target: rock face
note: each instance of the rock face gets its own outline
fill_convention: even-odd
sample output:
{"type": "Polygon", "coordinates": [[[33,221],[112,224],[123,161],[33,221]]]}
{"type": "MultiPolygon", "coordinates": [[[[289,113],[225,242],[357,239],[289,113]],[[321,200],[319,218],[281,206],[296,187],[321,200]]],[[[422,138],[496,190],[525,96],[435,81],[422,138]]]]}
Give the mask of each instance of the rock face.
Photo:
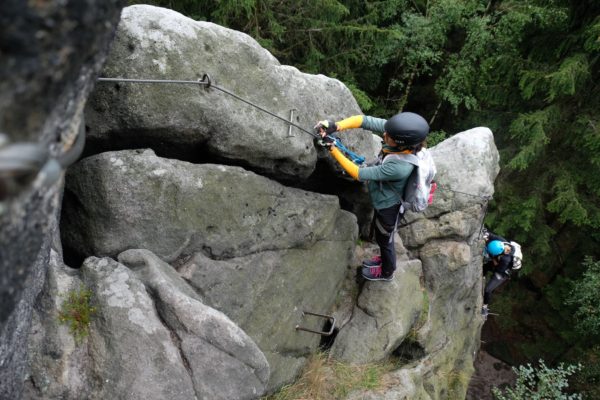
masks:
{"type": "Polygon", "coordinates": [[[171,267],[146,250],[130,250],[119,255],[122,264],[109,258],[88,258],[78,273],[65,266],[54,251],[43,298],[35,315],[31,345],[33,358],[31,375],[24,398],[35,399],[59,398],[66,399],[88,398],[93,399],[119,398],[146,399],[254,399],[264,393],[269,375],[269,366],[263,354],[249,337],[225,315],[203,304],[197,295],[171,267]],[[67,292],[86,286],[94,292],[93,303],[97,311],[90,329],[90,335],[80,344],[75,343],[65,327],[58,324],[57,313],[67,292]]]}
{"type": "Polygon", "coordinates": [[[93,324],[89,340],[91,375],[100,378],[92,393],[99,398],[117,398],[125,393],[130,397],[135,399],[156,398],[192,398],[194,394],[190,380],[177,347],[173,342],[169,331],[162,323],[152,300],[147,292],[144,284],[137,279],[133,273],[124,266],[111,259],[93,257],[86,260],[81,269],[83,281],[94,293],[98,312],[93,324]]]}
{"type": "MultiPolygon", "coordinates": [[[[394,387],[388,391],[385,398],[438,399],[465,398],[469,378],[473,372],[474,357],[479,345],[479,333],[483,322],[479,314],[481,303],[481,260],[482,242],[479,237],[486,201],[493,193],[493,182],[498,172],[498,153],[493,143],[493,135],[488,128],[477,128],[458,134],[430,149],[439,171],[436,179],[440,187],[433,205],[422,215],[408,215],[409,224],[400,230],[401,240],[412,257],[418,256],[419,261],[399,259],[399,281],[384,286],[379,283],[367,283],[360,294],[348,323],[340,330],[332,349],[333,356],[352,362],[362,362],[385,359],[392,353],[407,361],[407,367],[388,375],[387,379],[394,387]],[[419,285],[418,277],[422,275],[423,285],[419,285]]],[[[380,399],[375,393],[355,393],[350,398],[380,399]]]]}
{"type": "MultiPolygon", "coordinates": [[[[93,0],[82,2],[45,1],[41,2],[25,2],[18,0],[6,0],[0,6],[0,47],[3,53],[0,62],[0,126],[0,149],[23,141],[39,145],[38,149],[51,157],[58,157],[70,144],[68,140],[82,123],[84,104],[108,50],[123,2],[119,0],[93,0]]],[[[26,343],[30,326],[32,305],[43,284],[49,258],[50,240],[60,202],[61,183],[54,180],[49,183],[31,173],[24,179],[13,179],[13,175],[4,171],[0,180],[0,341],[0,398],[15,399],[19,397],[27,364],[26,343]]]]}
{"type": "Polygon", "coordinates": [[[25,386],[23,398],[27,399],[42,398],[60,398],[65,399],[88,398],[93,389],[91,374],[87,373],[90,364],[87,354],[87,347],[78,345],[66,326],[59,323],[58,312],[61,308],[66,296],[69,292],[78,290],[82,285],[81,279],[76,271],[63,264],[61,254],[51,249],[46,277],[43,290],[37,300],[33,314],[29,348],[35,350],[29,352],[30,363],[29,382],[25,386]],[[33,386],[30,382],[36,382],[33,386]]]}
{"type": "Polygon", "coordinates": [[[155,297],[160,317],[174,334],[180,344],[180,350],[190,371],[197,398],[216,399],[253,399],[264,393],[269,377],[269,365],[265,357],[250,337],[224,314],[203,304],[195,293],[171,267],[147,250],[130,250],[119,255],[119,260],[130,267],[155,297]]]}
{"type": "MultiPolygon", "coordinates": [[[[368,212],[364,192],[354,198],[358,217],[340,208],[360,186],[336,185],[328,154],[319,162],[311,137],[274,120],[215,88],[104,83],[95,90],[86,113],[90,136],[89,156],[68,168],[60,224],[61,239],[42,240],[52,226],[36,231],[39,250],[31,252],[30,240],[10,250],[13,263],[25,255],[38,256],[37,267],[26,269],[20,285],[31,285],[21,303],[8,303],[0,344],[0,397],[19,398],[27,350],[14,350],[26,340],[33,297],[44,284],[33,314],[29,349],[31,364],[24,398],[255,399],[295,381],[309,356],[320,346],[321,336],[297,328],[327,330],[326,322],[303,315],[303,311],[334,315],[338,323],[330,340],[332,357],[348,363],[371,363],[397,356],[399,368],[385,376],[385,392],[353,392],[347,399],[464,399],[481,328],[481,243],[478,238],[487,199],[498,171],[498,154],[487,127],[460,133],[431,149],[439,172],[437,199],[425,213],[410,215],[397,236],[398,269],[394,282],[355,283],[354,271],[366,254],[357,251],[358,230],[368,212]],[[67,294],[83,286],[91,289],[96,312],[83,343],[77,343],[57,318],[67,294]],[[307,189],[321,179],[332,183],[324,195],[307,189]]],[[[295,107],[296,123],[309,127],[324,117],[338,118],[360,112],[348,89],[334,79],[306,74],[282,65],[248,36],[208,23],[193,21],[174,12],[150,6],[135,6],[125,9],[104,75],[114,77],[198,80],[207,71],[216,83],[285,117],[295,107]]],[[[60,191],[57,187],[14,209],[27,216],[51,216],[58,207],[60,191]]],[[[375,153],[378,144],[370,133],[359,131],[347,134],[344,141],[361,154],[375,153]]],[[[15,243],[37,227],[34,219],[20,230],[0,230],[4,244],[8,232],[22,232],[9,238],[15,243]]],[[[68,111],[64,126],[78,126],[68,111]]]]}
{"type": "Polygon", "coordinates": [[[413,328],[423,312],[427,315],[428,309],[423,310],[424,302],[419,280],[421,273],[421,263],[417,260],[403,260],[398,263],[394,281],[384,285],[379,282],[367,282],[359,295],[350,320],[340,331],[331,349],[331,353],[334,358],[351,363],[365,363],[384,360],[397,349],[413,328]]]}
{"type": "Polygon", "coordinates": [[[493,182],[499,171],[499,156],[493,141],[492,132],[486,128],[475,128],[458,134],[434,147],[432,153],[439,172],[437,178],[441,189],[435,204],[426,214],[427,218],[417,219],[399,233],[410,253],[418,255],[422,262],[424,280],[430,299],[430,314],[428,322],[419,333],[419,342],[430,356],[431,361],[441,366],[436,373],[447,378],[426,380],[424,384],[433,398],[465,398],[469,378],[473,372],[473,361],[479,345],[479,335],[483,322],[480,316],[482,283],[481,271],[483,242],[480,236],[486,203],[493,193],[493,182]]]}
{"type": "MultiPolygon", "coordinates": [[[[353,220],[348,213],[340,213],[338,198],[286,187],[268,179],[238,167],[209,164],[198,165],[157,157],[152,150],[131,150],[118,152],[106,152],[83,160],[68,172],[62,220],[62,234],[65,247],[80,257],[94,255],[115,257],[121,252],[130,248],[149,248],[164,260],[171,261],[200,251],[216,260],[248,255],[263,251],[311,247],[318,241],[331,240],[339,218],[346,227],[353,220]]],[[[352,227],[340,240],[347,241],[356,236],[352,227]]]]}
{"type": "Polygon", "coordinates": [[[69,170],[63,210],[62,232],[65,246],[83,257],[98,255],[113,257],[130,248],[143,248],[151,250],[161,258],[179,264],[182,275],[200,292],[206,303],[226,313],[256,341],[269,360],[272,373],[271,386],[288,382],[299,373],[306,356],[319,345],[319,336],[296,332],[294,326],[300,322],[302,310],[326,312],[332,305],[350,259],[357,236],[356,218],[351,214],[340,210],[337,198],[287,187],[238,167],[207,164],[199,165],[156,157],[151,150],[137,151],[105,152],[85,159],[69,170]]]}
{"type": "MultiPolygon", "coordinates": [[[[298,325],[319,331],[324,329],[325,320],[302,316],[302,311],[328,314],[335,299],[346,272],[353,240],[340,241],[336,240],[319,241],[309,249],[294,249],[264,252],[254,255],[221,261],[212,260],[198,253],[180,267],[179,271],[203,296],[207,303],[227,314],[255,340],[269,361],[271,368],[269,390],[273,390],[293,381],[300,372],[308,356],[317,350],[321,336],[294,329],[298,325]]],[[[356,226],[340,219],[335,235],[342,237],[349,232],[356,232],[356,226]]]]}
{"type": "MultiPolygon", "coordinates": [[[[196,85],[151,85],[116,83],[99,84],[85,113],[90,126],[88,150],[94,152],[135,147],[152,147],[159,155],[203,161],[218,159],[228,164],[239,164],[271,177],[297,181],[308,177],[314,171],[317,155],[312,136],[295,128],[289,129],[289,125],[215,88],[205,89],[196,85]]],[[[105,77],[168,79],[196,81],[208,72],[214,84],[252,102],[287,120],[294,109],[294,123],[311,130],[316,121],[327,117],[338,118],[361,113],[348,88],[339,81],[320,75],[305,74],[290,66],[283,66],[250,36],[207,22],[195,21],[171,10],[141,5],[124,8],[115,41],[103,72],[105,77]]],[[[364,154],[375,154],[370,132],[357,131],[349,139],[348,145],[364,154]]]]}

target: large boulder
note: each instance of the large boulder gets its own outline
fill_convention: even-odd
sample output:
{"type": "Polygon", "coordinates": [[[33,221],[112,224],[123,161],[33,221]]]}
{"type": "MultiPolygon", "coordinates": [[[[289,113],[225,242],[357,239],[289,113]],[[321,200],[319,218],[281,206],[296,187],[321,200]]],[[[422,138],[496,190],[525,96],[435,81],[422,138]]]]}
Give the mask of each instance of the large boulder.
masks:
{"type": "MultiPolygon", "coordinates": [[[[241,165],[274,178],[297,181],[307,178],[315,168],[317,153],[311,135],[296,128],[289,129],[288,124],[218,89],[225,89],[287,120],[294,109],[293,122],[309,131],[317,121],[324,118],[339,118],[360,113],[360,109],[348,88],[338,80],[319,75],[305,74],[290,66],[281,65],[272,55],[248,35],[207,22],[193,20],[171,10],[145,5],[137,5],[124,8],[115,41],[103,72],[104,77],[121,78],[142,78],[197,81],[207,72],[216,86],[211,88],[180,84],[101,83],[94,92],[85,113],[90,128],[88,153],[127,148],[152,147],[159,155],[190,160],[220,160],[224,163],[241,165]]],[[[347,145],[363,154],[374,154],[375,150],[370,133],[360,130],[347,137],[347,145]]]]}
{"type": "Polygon", "coordinates": [[[427,323],[419,330],[418,341],[434,363],[438,365],[437,375],[443,375],[447,379],[426,379],[424,384],[432,398],[465,398],[469,378],[473,372],[474,357],[479,345],[480,330],[483,323],[480,313],[482,302],[482,253],[483,243],[480,234],[487,203],[494,192],[494,181],[499,171],[499,157],[492,132],[488,128],[480,127],[459,133],[433,147],[431,152],[438,170],[436,179],[440,188],[435,201],[425,214],[426,218],[419,217],[399,232],[405,246],[422,261],[424,280],[430,299],[430,313],[427,323]]]}
{"type": "Polygon", "coordinates": [[[51,398],[72,399],[87,398],[91,399],[120,398],[125,393],[132,399],[193,398],[194,393],[190,377],[185,367],[178,348],[171,338],[170,331],[164,327],[144,286],[129,269],[111,259],[89,258],[78,271],[64,265],[57,254],[53,252],[45,288],[37,304],[30,344],[30,351],[32,355],[30,376],[27,382],[24,399],[46,399],[51,398]],[[89,289],[93,294],[90,306],[95,308],[88,336],[80,342],[76,341],[67,327],[59,322],[59,313],[70,295],[84,289],[89,289]]]}
{"type": "Polygon", "coordinates": [[[209,164],[196,164],[157,157],[152,150],[132,150],[104,153],[84,159],[68,171],[61,225],[65,249],[82,258],[93,255],[115,257],[121,252],[131,248],[142,248],[151,250],[164,260],[171,261],[200,252],[214,259],[224,259],[252,254],[262,251],[298,248],[310,249],[317,242],[325,240],[351,241],[355,234],[355,228],[349,229],[338,238],[333,236],[340,219],[345,226],[355,222],[351,215],[340,210],[338,198],[287,187],[261,176],[238,167],[209,164]]]}
{"type": "Polygon", "coordinates": [[[249,336],[222,313],[202,303],[195,293],[171,267],[147,250],[129,250],[119,255],[119,261],[130,267],[154,297],[158,314],[177,340],[186,365],[189,370],[197,397],[209,399],[255,399],[264,393],[269,377],[269,366],[263,354],[249,336]]]}
{"type": "Polygon", "coordinates": [[[331,239],[317,242],[310,249],[292,249],[262,252],[252,255],[220,261],[211,259],[198,252],[178,268],[181,275],[202,294],[206,303],[224,312],[250,335],[257,343],[269,361],[271,368],[270,391],[292,382],[299,374],[307,359],[319,346],[321,337],[313,333],[296,330],[296,325],[319,331],[324,330],[327,320],[309,315],[303,316],[303,311],[328,314],[338,294],[354,242],[348,235],[356,231],[356,225],[345,218],[341,218],[336,222],[337,228],[331,239]]]}
{"type": "Polygon", "coordinates": [[[420,277],[422,273],[420,260],[399,260],[394,279],[391,283],[373,282],[367,282],[359,295],[350,320],[340,331],[331,349],[331,355],[339,360],[352,363],[365,363],[382,361],[389,357],[400,345],[404,339],[411,331],[423,313],[426,317],[428,313],[428,304],[423,295],[419,296],[421,292],[420,277]]]}
{"type": "Polygon", "coordinates": [[[32,358],[30,377],[27,383],[24,399],[81,399],[129,398],[134,399],[256,399],[264,393],[269,375],[269,366],[264,356],[253,341],[224,314],[203,304],[196,293],[171,267],[147,250],[130,250],[119,255],[119,259],[130,268],[109,258],[88,257],[80,270],[71,269],[62,263],[58,254],[53,251],[47,281],[34,317],[34,327],[30,343],[32,358]],[[91,306],[95,309],[87,337],[76,343],[66,326],[59,323],[58,315],[70,293],[87,287],[93,293],[91,306]]]}
{"type": "MultiPolygon", "coordinates": [[[[71,139],[81,126],[85,102],[107,53],[124,2],[120,0],[91,0],[84,2],[6,0],[0,4],[0,77],[0,152],[17,143],[28,142],[30,146],[37,146],[39,158],[32,164],[43,163],[48,158],[61,157],[65,151],[72,148],[71,139]]],[[[13,173],[10,166],[3,162],[0,180],[0,349],[0,398],[15,399],[19,397],[27,364],[27,348],[26,343],[31,321],[32,304],[42,287],[49,258],[50,239],[57,224],[52,223],[60,204],[60,171],[54,171],[53,179],[47,180],[42,173],[35,180],[38,164],[33,173],[13,173]]],[[[31,166],[31,160],[23,159],[21,166],[31,166]]],[[[14,151],[17,157],[24,157],[23,151],[14,151]]]]}
{"type": "Polygon", "coordinates": [[[207,304],[225,313],[251,336],[265,354],[271,366],[270,388],[278,387],[296,378],[308,355],[319,346],[319,336],[294,330],[302,321],[302,310],[325,313],[331,308],[351,257],[357,236],[356,217],[342,210],[336,197],[287,187],[241,168],[208,164],[198,165],[158,157],[150,150],[137,150],[104,153],[86,158],[69,170],[65,194],[62,227],[65,248],[79,258],[91,255],[114,257],[129,248],[145,248],[152,251],[163,260],[172,262],[199,293],[207,304]]]}
{"type": "Polygon", "coordinates": [[[94,398],[118,398],[127,392],[127,397],[134,399],[191,398],[194,394],[191,378],[184,364],[183,357],[168,328],[163,324],[152,299],[143,283],[126,267],[109,258],[99,258],[91,257],[86,260],[82,267],[82,281],[93,291],[97,314],[93,319],[88,346],[91,360],[91,375],[103,378],[97,380],[92,392],[94,398]]]}

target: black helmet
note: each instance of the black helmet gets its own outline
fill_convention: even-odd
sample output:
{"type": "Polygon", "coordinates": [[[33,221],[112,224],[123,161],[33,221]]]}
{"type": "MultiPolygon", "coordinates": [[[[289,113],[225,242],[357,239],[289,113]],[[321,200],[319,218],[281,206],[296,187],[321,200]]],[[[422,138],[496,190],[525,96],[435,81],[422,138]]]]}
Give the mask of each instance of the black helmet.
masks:
{"type": "Polygon", "coordinates": [[[428,124],[424,118],[417,114],[410,112],[403,112],[395,115],[385,122],[384,129],[398,145],[411,146],[416,145],[424,141],[428,134],[430,129],[428,124]]]}

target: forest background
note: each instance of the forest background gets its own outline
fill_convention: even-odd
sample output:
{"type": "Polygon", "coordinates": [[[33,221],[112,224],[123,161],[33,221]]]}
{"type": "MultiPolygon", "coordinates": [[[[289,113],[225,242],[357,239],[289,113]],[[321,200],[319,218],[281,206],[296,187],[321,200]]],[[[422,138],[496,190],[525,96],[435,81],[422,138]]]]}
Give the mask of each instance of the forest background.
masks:
{"type": "Polygon", "coordinates": [[[510,364],[537,363],[541,358],[549,365],[581,363],[584,368],[575,376],[574,388],[590,398],[600,398],[600,118],[600,1],[596,0],[275,0],[153,0],[129,2],[151,4],[174,9],[192,18],[213,22],[249,34],[284,64],[292,65],[306,73],[319,73],[339,79],[350,88],[365,114],[387,118],[400,111],[414,111],[426,117],[434,131],[429,140],[431,146],[454,133],[481,125],[491,128],[501,155],[501,172],[497,180],[495,197],[489,204],[486,224],[489,229],[524,246],[524,268],[496,293],[491,310],[500,315],[488,318],[482,334],[486,351],[510,364]]]}

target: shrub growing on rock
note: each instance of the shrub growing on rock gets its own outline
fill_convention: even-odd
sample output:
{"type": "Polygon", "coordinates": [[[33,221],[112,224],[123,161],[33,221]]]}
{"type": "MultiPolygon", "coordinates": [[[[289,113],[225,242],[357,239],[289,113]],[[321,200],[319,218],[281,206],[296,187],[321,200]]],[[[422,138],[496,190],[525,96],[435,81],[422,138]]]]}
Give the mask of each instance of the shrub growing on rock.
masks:
{"type": "Polygon", "coordinates": [[[91,303],[92,291],[84,286],[66,293],[66,298],[59,313],[59,321],[68,326],[71,333],[78,344],[88,335],[90,323],[97,309],[91,303]]]}

